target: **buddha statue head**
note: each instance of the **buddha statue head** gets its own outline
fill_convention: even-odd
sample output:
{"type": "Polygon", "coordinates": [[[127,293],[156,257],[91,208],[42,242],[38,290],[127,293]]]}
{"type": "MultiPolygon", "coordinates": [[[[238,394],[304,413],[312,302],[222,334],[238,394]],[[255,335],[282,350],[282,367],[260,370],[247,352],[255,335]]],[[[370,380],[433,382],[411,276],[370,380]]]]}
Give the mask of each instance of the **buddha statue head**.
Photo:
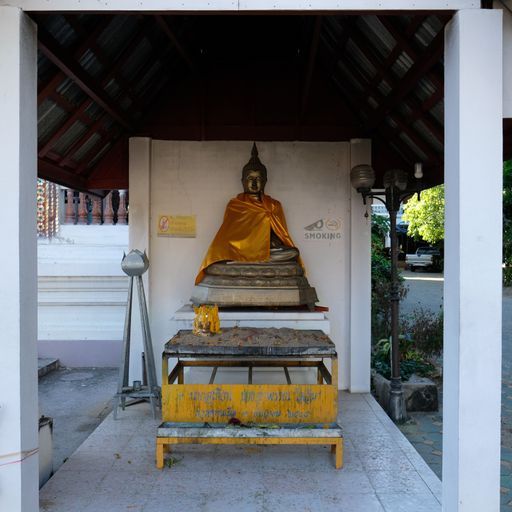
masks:
{"type": "Polygon", "coordinates": [[[259,196],[263,194],[267,179],[267,172],[266,168],[259,159],[256,144],[254,143],[252,148],[251,157],[247,164],[243,168],[241,181],[243,185],[244,193],[259,196]]]}

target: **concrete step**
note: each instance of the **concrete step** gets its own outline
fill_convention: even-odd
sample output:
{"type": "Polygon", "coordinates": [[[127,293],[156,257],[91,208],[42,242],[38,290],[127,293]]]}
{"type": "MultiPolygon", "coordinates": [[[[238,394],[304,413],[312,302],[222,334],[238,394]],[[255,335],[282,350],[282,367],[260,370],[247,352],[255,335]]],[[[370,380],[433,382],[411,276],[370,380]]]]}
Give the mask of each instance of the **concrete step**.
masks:
{"type": "Polygon", "coordinates": [[[59,368],[60,364],[59,360],[54,358],[38,358],[38,377],[40,378],[45,375],[59,368]]]}

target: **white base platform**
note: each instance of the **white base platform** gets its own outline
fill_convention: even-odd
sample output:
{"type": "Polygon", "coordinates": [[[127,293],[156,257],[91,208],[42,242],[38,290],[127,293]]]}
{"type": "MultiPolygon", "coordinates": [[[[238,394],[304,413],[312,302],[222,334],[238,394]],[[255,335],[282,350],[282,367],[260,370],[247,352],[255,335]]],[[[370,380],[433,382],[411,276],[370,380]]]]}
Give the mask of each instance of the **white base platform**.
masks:
{"type": "MultiPolygon", "coordinates": [[[[220,317],[221,327],[263,327],[290,328],[303,330],[310,329],[317,329],[322,331],[329,336],[330,332],[330,321],[326,317],[325,312],[313,312],[298,310],[271,311],[265,310],[241,310],[237,311],[232,310],[228,311],[220,311],[219,315],[220,317]]],[[[191,304],[188,304],[177,310],[173,317],[173,321],[176,322],[177,330],[184,329],[192,329],[192,325],[194,317],[194,312],[191,304]]]]}

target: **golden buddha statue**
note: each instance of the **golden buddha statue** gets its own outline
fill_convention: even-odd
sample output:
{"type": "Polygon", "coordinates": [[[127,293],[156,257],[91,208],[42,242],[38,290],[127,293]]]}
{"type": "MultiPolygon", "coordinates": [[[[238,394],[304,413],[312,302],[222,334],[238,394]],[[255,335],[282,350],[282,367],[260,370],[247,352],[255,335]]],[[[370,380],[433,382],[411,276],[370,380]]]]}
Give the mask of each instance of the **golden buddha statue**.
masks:
{"type": "Polygon", "coordinates": [[[253,144],[251,158],[242,171],[242,183],[244,192],[229,201],[224,216],[223,222],[208,250],[196,278],[196,285],[192,299],[193,304],[217,304],[221,306],[294,306],[307,303],[311,309],[317,300],[315,290],[308,285],[298,251],[289,235],[281,203],[264,193],[267,177],[267,169],[259,159],[256,144],[253,144]]]}

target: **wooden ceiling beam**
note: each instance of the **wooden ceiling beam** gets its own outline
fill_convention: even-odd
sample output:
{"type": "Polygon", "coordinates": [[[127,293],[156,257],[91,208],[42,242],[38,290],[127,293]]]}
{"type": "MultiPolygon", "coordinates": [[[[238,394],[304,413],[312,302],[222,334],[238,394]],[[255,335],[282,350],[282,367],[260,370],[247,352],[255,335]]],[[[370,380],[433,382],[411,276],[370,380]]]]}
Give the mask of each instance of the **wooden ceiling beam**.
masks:
{"type": "Polygon", "coordinates": [[[300,118],[302,119],[306,111],[308,102],[313,73],[315,66],[319,43],[322,24],[322,16],[316,16],[315,18],[313,31],[305,77],[301,100],[300,118]]]}
{"type": "MultiPolygon", "coordinates": [[[[377,76],[384,78],[392,89],[398,86],[396,84],[397,79],[391,76],[389,72],[389,68],[385,66],[385,61],[380,63],[379,57],[361,33],[360,33],[352,22],[346,28],[349,32],[349,36],[363,53],[367,59],[370,61],[377,71],[377,76]]],[[[364,81],[367,83],[367,90],[372,91],[366,96],[369,97],[379,95],[381,99],[381,105],[387,101],[388,96],[383,96],[378,89],[379,80],[375,82],[375,76],[364,81]]],[[[442,145],[444,139],[442,129],[425,116],[424,120],[429,129],[442,145]]],[[[421,107],[418,101],[412,97],[407,100],[403,100],[406,104],[410,103],[409,108],[414,114],[421,107]]],[[[407,134],[413,139],[415,136],[411,132],[407,134]]],[[[408,125],[410,122],[406,119],[401,119],[408,125]]],[[[357,66],[357,61],[352,63],[357,66]]]]}
{"type": "MultiPolygon", "coordinates": [[[[440,157],[427,142],[422,139],[410,125],[410,123],[398,112],[394,112],[390,117],[402,132],[404,132],[425,156],[432,162],[437,163],[440,161],[440,157]]],[[[355,27],[351,27],[351,32],[349,38],[353,38],[359,48],[376,69],[380,70],[382,66],[369,44],[366,43],[362,36],[356,35],[356,31],[355,27]]],[[[366,91],[370,90],[375,85],[373,77],[365,76],[359,69],[356,61],[353,61],[350,70],[355,77],[365,88],[364,92],[358,94],[361,102],[366,104],[369,96],[366,91]]],[[[382,103],[386,101],[386,97],[381,94],[377,87],[375,87],[374,96],[378,97],[379,101],[382,103]]],[[[375,114],[371,113],[370,119],[375,114]]],[[[389,86],[393,86],[392,82],[389,86]]]]}
{"type": "Polygon", "coordinates": [[[60,47],[57,41],[48,33],[44,29],[40,29],[38,35],[38,46],[42,53],[66,74],[70,78],[92,99],[118,122],[128,130],[132,131],[133,125],[131,120],[105,92],[94,79],[85,72],[82,68],[64,49],[60,47]]]}
{"type": "MultiPolygon", "coordinates": [[[[101,48],[97,42],[97,38],[91,42],[90,49],[98,60],[103,66],[105,70],[111,70],[116,63],[111,60],[105,53],[105,51],[101,48]]],[[[86,29],[72,16],[68,15],[64,15],[65,18],[68,24],[72,27],[75,32],[80,34],[85,37],[87,37],[86,29]]],[[[134,98],[130,91],[129,84],[119,72],[115,72],[114,78],[121,86],[125,93],[129,96],[133,102],[134,98]]]]}
{"type": "Polygon", "coordinates": [[[105,121],[108,114],[104,114],[92,125],[90,126],[89,130],[75,141],[71,145],[62,155],[59,165],[65,166],[70,164],[72,157],[95,133],[109,133],[105,131],[100,129],[105,121]]]}
{"type": "MultiPolygon", "coordinates": [[[[347,105],[353,112],[356,116],[360,117],[360,111],[364,112],[367,118],[371,117],[372,110],[359,93],[351,83],[347,80],[340,81],[336,80],[338,89],[340,90],[345,97],[347,105]],[[346,91],[347,85],[350,90],[346,91]]],[[[398,147],[401,154],[407,156],[403,156],[400,158],[404,158],[404,163],[411,165],[418,160],[418,156],[414,153],[410,147],[405,144],[399,137],[390,138],[389,130],[381,128],[380,133],[384,139],[398,147]]],[[[369,131],[363,122],[363,127],[368,135],[369,131]]]]}
{"type": "MultiPolygon", "coordinates": [[[[121,50],[120,56],[124,57],[116,60],[116,65],[111,67],[108,73],[101,81],[101,86],[104,87],[113,77],[119,71],[119,66],[126,61],[134,47],[139,44],[144,35],[144,27],[142,27],[132,39],[131,37],[121,50]]],[[[66,150],[61,157],[59,164],[65,166],[70,164],[72,155],[79,149],[81,144],[88,140],[93,133],[99,130],[105,119],[105,114],[98,120],[90,119],[90,123],[85,123],[90,126],[89,130],[66,150]]],[[[78,119],[82,116],[83,112],[82,108],[85,104],[85,109],[93,101],[85,100],[79,109],[74,109],[71,117],[65,123],[69,127],[78,119]]],[[[152,65],[151,61],[148,62],[152,65]]]]}
{"type": "MultiPolygon", "coordinates": [[[[396,146],[399,153],[398,157],[403,163],[403,167],[407,168],[417,161],[418,157],[412,151],[400,138],[392,138],[390,135],[389,130],[383,129],[379,129],[379,133],[388,144],[396,146]]],[[[365,111],[369,113],[370,111],[369,107],[357,100],[354,103],[355,93],[357,92],[349,82],[345,81],[342,86],[338,86],[339,89],[345,97],[347,101],[347,105],[350,105],[350,109],[357,114],[357,110],[354,110],[353,104],[356,103],[358,109],[365,111]],[[347,91],[342,88],[348,85],[351,91],[347,91]]],[[[366,132],[368,135],[368,131],[366,128],[366,132]]]]}
{"type": "MultiPolygon", "coordinates": [[[[377,88],[383,78],[388,82],[390,81],[390,69],[402,52],[402,47],[395,38],[396,43],[395,46],[386,59],[378,67],[377,72],[372,79],[373,83],[367,95],[371,96],[377,88]]],[[[418,27],[424,21],[425,17],[423,16],[414,18],[413,22],[410,23],[407,28],[406,37],[411,37],[416,31],[418,27]]],[[[393,83],[388,84],[392,87],[393,83]]],[[[375,61],[371,63],[375,65],[375,61]]]]}
{"type": "Polygon", "coordinates": [[[50,137],[47,142],[40,147],[38,151],[38,156],[41,158],[45,157],[48,152],[62,135],[74,124],[79,117],[82,117],[86,109],[92,104],[92,100],[87,99],[79,106],[73,114],[69,116],[66,120],[50,137]]]}
{"type": "Polygon", "coordinates": [[[77,164],[76,174],[81,176],[86,170],[92,158],[102,150],[105,146],[107,144],[116,140],[116,138],[124,134],[124,132],[120,129],[116,128],[107,133],[105,137],[98,140],[88,151],[83,157],[81,162],[77,164]]]}
{"type": "MultiPolygon", "coordinates": [[[[397,125],[398,129],[393,135],[393,139],[398,138],[401,132],[405,133],[418,148],[427,158],[431,162],[436,164],[440,162],[440,157],[415,131],[406,121],[400,113],[395,112],[389,116],[396,125],[397,125]]],[[[367,88],[371,82],[371,80],[363,74],[357,67],[353,66],[351,70],[356,75],[356,79],[367,88]]],[[[361,94],[358,94],[360,103],[365,104],[366,100],[365,93],[361,94]]],[[[370,111],[369,118],[374,113],[370,111]]],[[[379,97],[384,98],[381,94],[379,97]]],[[[420,158],[418,154],[416,158],[420,158]]]]}
{"type": "MultiPolygon", "coordinates": [[[[112,18],[109,16],[102,16],[96,25],[93,31],[89,33],[87,37],[71,52],[75,60],[80,60],[90,47],[107,27],[110,23],[112,18]]],[[[54,91],[57,87],[67,76],[61,71],[59,71],[43,86],[38,89],[38,106],[42,103],[50,93],[54,91]]],[[[34,17],[36,24],[41,18],[39,17],[34,17]]]]}
{"type": "Polygon", "coordinates": [[[431,45],[425,51],[421,59],[416,61],[411,67],[386,99],[379,107],[370,121],[369,126],[372,130],[384,121],[385,116],[399,104],[414,88],[417,83],[439,60],[443,54],[444,46],[444,34],[441,30],[434,39],[431,45]]]}
{"type": "Polygon", "coordinates": [[[82,177],[77,175],[73,172],[62,168],[52,163],[45,159],[38,158],[38,177],[78,190],[86,190],[86,180],[82,177]]]}
{"type": "Polygon", "coordinates": [[[170,42],[176,49],[179,54],[185,62],[192,73],[197,74],[198,72],[198,68],[188,53],[180,43],[176,37],[174,33],[169,26],[164,16],[160,15],[155,15],[154,17],[158,25],[167,37],[170,42]]]}
{"type": "Polygon", "coordinates": [[[321,36],[321,40],[323,40],[326,47],[332,47],[331,54],[331,61],[328,67],[328,72],[331,77],[334,74],[337,68],[338,63],[343,57],[349,38],[349,32],[344,29],[341,33],[341,37],[336,39],[335,37],[330,34],[329,35],[332,39],[333,45],[327,40],[327,36],[321,36]]]}
{"type": "MultiPolygon", "coordinates": [[[[415,34],[407,34],[409,31],[409,25],[407,28],[407,32],[404,38],[400,30],[396,25],[396,21],[393,17],[383,16],[378,16],[379,20],[390,33],[397,43],[400,48],[415,62],[421,57],[421,51],[418,47],[418,45],[408,39],[415,34]]],[[[427,75],[437,88],[444,87],[444,84],[442,78],[433,72],[427,73],[427,75]]],[[[422,24],[425,19],[427,17],[422,17],[422,24]]],[[[444,31],[443,27],[440,31],[444,31]]]]}

